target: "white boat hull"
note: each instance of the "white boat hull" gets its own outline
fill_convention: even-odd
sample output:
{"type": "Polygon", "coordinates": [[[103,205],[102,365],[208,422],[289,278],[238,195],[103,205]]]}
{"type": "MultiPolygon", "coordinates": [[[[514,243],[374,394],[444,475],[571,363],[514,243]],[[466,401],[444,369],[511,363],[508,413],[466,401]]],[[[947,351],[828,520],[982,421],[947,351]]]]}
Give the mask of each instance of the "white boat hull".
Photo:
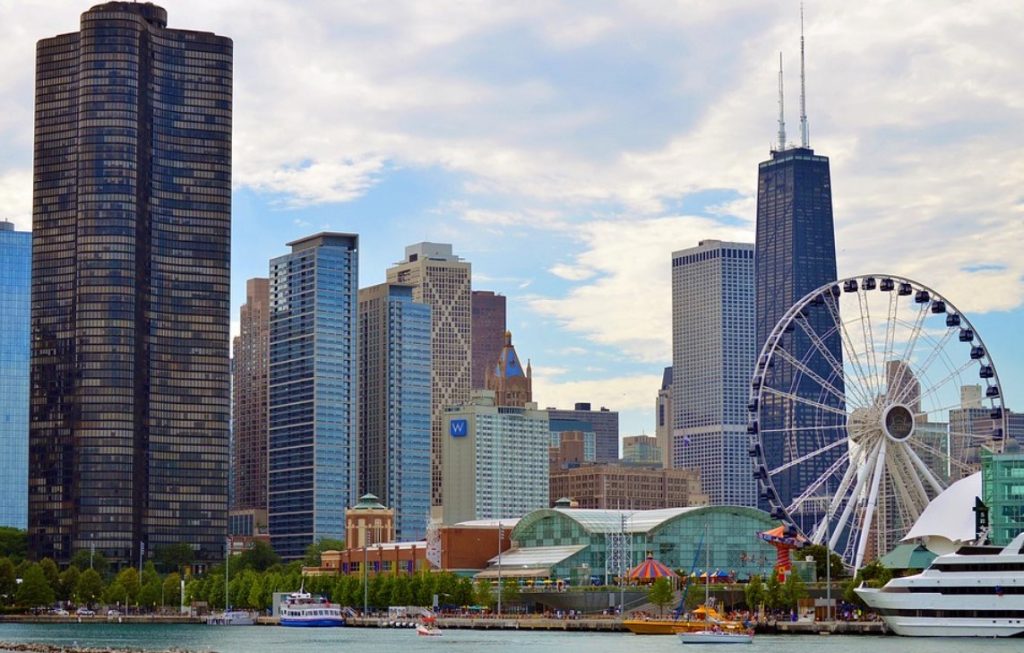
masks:
{"type": "Polygon", "coordinates": [[[994,594],[950,595],[926,592],[888,592],[870,588],[856,588],[856,592],[869,607],[879,612],[889,629],[898,635],[920,637],[980,637],[984,638],[1011,637],[1024,633],[1024,595],[1019,594],[1000,596],[994,594]],[[965,612],[971,612],[972,616],[954,616],[965,612]]]}
{"type": "Polygon", "coordinates": [[[696,632],[686,632],[679,635],[680,639],[683,644],[698,644],[707,645],[712,644],[716,645],[721,644],[748,644],[752,643],[753,635],[746,633],[716,632],[709,631],[700,631],[696,632]]]}

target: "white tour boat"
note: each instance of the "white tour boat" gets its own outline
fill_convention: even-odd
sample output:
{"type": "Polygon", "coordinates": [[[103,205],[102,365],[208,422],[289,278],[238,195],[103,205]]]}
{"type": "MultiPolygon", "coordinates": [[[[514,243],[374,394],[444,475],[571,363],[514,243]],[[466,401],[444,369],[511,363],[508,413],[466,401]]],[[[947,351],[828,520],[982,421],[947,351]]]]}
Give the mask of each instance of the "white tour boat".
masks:
{"type": "Polygon", "coordinates": [[[916,575],[893,579],[881,588],[856,588],[856,592],[868,605],[879,613],[893,632],[906,636],[977,637],[1008,637],[1024,633],[1024,532],[1005,547],[967,545],[955,552],[937,557],[927,569],[916,575]]]}
{"type": "Polygon", "coordinates": [[[255,624],[252,614],[246,611],[234,610],[227,610],[227,611],[208,616],[206,624],[211,625],[244,626],[250,626],[255,624]]]}
{"type": "Polygon", "coordinates": [[[280,625],[291,627],[336,627],[346,625],[339,605],[332,604],[320,597],[314,597],[309,593],[300,588],[299,592],[290,593],[280,608],[280,625]]]}

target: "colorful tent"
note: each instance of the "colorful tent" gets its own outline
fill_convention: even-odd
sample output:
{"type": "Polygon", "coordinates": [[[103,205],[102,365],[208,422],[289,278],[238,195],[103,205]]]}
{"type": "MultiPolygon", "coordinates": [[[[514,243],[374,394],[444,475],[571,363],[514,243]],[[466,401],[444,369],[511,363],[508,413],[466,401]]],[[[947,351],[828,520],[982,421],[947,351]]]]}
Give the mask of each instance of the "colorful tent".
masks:
{"type": "Polygon", "coordinates": [[[678,575],[665,565],[657,561],[649,554],[644,561],[629,571],[628,578],[635,581],[652,581],[658,578],[663,577],[675,578],[678,575]]]}

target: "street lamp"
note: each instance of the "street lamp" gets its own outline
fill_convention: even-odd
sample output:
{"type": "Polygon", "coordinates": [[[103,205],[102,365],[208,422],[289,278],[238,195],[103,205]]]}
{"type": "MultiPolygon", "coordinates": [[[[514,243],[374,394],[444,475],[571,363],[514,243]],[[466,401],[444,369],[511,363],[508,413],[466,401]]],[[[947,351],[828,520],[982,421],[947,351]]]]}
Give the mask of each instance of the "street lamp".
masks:
{"type": "Polygon", "coordinates": [[[503,592],[502,579],[502,566],[501,559],[503,535],[503,525],[499,518],[498,525],[498,572],[497,576],[498,582],[497,612],[497,616],[501,617],[502,607],[502,596],[503,592]]]}

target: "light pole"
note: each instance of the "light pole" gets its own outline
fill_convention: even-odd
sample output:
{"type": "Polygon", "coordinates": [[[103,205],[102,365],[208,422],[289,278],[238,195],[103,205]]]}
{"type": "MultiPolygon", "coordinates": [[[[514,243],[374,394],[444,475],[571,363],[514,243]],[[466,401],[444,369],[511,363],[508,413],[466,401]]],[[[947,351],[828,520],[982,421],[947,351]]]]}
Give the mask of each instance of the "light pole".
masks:
{"type": "Polygon", "coordinates": [[[363,617],[366,617],[368,610],[368,581],[367,574],[369,541],[368,532],[364,531],[364,538],[363,547],[364,551],[363,562],[363,576],[364,594],[363,617]]]}
{"type": "Polygon", "coordinates": [[[498,527],[498,586],[497,609],[497,616],[501,617],[502,607],[502,596],[503,592],[502,579],[502,567],[501,560],[503,537],[503,525],[499,518],[498,527]]]}

